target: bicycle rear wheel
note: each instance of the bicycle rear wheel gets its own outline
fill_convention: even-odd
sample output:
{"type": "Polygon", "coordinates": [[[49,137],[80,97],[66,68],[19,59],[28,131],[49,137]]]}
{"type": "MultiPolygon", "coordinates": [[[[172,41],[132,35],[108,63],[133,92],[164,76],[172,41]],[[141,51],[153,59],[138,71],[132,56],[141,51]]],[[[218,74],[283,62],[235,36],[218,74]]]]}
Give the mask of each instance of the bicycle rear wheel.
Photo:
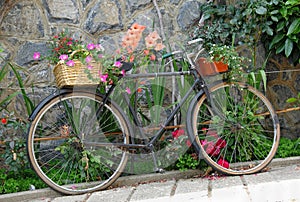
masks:
{"type": "Polygon", "coordinates": [[[240,83],[221,83],[214,86],[210,89],[211,103],[208,104],[207,95],[203,94],[193,100],[188,111],[187,120],[188,125],[187,129],[191,140],[196,149],[206,162],[216,170],[226,174],[233,175],[251,174],[259,171],[267,166],[275,155],[279,142],[280,135],[279,122],[276,114],[271,104],[264,95],[249,85],[240,83]]]}
{"type": "Polygon", "coordinates": [[[101,96],[86,92],[69,92],[71,93],[62,94],[52,99],[44,106],[40,110],[32,122],[29,131],[27,142],[29,159],[33,168],[41,179],[52,188],[57,191],[66,194],[80,194],[94,191],[106,188],[110,185],[118,178],[125,166],[128,158],[126,151],[122,149],[120,145],[129,143],[129,132],[131,132],[129,124],[122,111],[116,104],[109,102],[103,106],[101,96]],[[98,108],[103,107],[100,112],[98,108]]]}

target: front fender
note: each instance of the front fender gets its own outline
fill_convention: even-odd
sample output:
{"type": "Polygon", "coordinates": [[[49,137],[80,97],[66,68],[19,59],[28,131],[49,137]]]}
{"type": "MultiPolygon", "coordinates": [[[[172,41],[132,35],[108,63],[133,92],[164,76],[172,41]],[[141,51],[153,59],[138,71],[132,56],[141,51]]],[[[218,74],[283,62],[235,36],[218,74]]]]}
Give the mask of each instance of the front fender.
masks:
{"type": "Polygon", "coordinates": [[[42,100],[35,108],[31,114],[28,119],[31,122],[35,118],[37,114],[40,110],[43,107],[52,99],[58,96],[60,96],[64,94],[73,92],[73,89],[69,89],[65,88],[67,89],[61,89],[51,94],[42,100]]]}

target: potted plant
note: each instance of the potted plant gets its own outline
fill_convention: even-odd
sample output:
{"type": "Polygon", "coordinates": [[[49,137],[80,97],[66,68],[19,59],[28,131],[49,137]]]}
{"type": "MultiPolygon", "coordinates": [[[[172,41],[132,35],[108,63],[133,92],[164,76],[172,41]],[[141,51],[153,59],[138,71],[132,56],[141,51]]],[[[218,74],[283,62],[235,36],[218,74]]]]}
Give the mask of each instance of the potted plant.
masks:
{"type": "Polygon", "coordinates": [[[222,45],[213,44],[207,49],[209,56],[208,58],[201,57],[197,59],[197,63],[199,71],[202,76],[212,76],[221,73],[226,73],[227,78],[234,80],[239,78],[242,77],[242,74],[246,67],[247,67],[246,58],[239,55],[234,46],[222,45]]]}

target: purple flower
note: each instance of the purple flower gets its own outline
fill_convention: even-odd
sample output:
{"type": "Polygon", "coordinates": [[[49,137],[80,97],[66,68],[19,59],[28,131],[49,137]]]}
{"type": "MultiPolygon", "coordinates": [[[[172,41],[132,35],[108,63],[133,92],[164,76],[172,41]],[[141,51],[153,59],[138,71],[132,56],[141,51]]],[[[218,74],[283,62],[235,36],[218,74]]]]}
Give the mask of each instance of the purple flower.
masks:
{"type": "Polygon", "coordinates": [[[86,57],[86,63],[90,63],[92,59],[92,57],[90,55],[86,57]]]}
{"type": "Polygon", "coordinates": [[[91,50],[95,49],[95,45],[91,43],[87,45],[87,49],[90,50],[91,50]]]}
{"type": "Polygon", "coordinates": [[[70,61],[66,62],[66,65],[72,67],[75,65],[74,61],[72,60],[68,60],[70,61]]]}
{"type": "Polygon", "coordinates": [[[40,52],[34,52],[33,57],[34,60],[38,60],[40,57],[40,52]]]}
{"type": "Polygon", "coordinates": [[[105,75],[100,74],[100,81],[103,82],[107,82],[108,74],[103,74],[105,75]]]}
{"type": "Polygon", "coordinates": [[[60,55],[59,58],[60,60],[64,60],[64,61],[68,59],[68,55],[64,54],[60,55]]]}
{"type": "Polygon", "coordinates": [[[123,64],[119,61],[116,61],[114,64],[114,66],[120,68],[122,65],[123,64]]]}

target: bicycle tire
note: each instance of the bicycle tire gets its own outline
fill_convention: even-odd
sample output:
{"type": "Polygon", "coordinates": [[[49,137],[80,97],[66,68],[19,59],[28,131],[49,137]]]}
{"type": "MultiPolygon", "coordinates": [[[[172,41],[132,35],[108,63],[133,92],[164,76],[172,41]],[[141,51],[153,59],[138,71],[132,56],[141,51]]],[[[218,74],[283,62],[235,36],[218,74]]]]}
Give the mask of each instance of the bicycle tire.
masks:
{"type": "Polygon", "coordinates": [[[28,154],[30,163],[37,174],[48,186],[57,191],[64,194],[81,194],[104,189],[111,185],[120,175],[126,165],[128,157],[127,152],[115,144],[125,144],[129,143],[129,135],[131,128],[122,110],[114,102],[108,101],[103,107],[102,111],[98,116],[96,112],[102,102],[103,97],[92,93],[84,92],[71,92],[57,96],[52,99],[40,109],[30,126],[27,141],[28,154]]]}
{"type": "Polygon", "coordinates": [[[240,83],[229,83],[223,82],[210,88],[211,103],[208,103],[207,95],[204,93],[193,99],[189,108],[187,118],[187,128],[190,139],[193,143],[193,145],[198,152],[200,157],[204,159],[212,168],[222,173],[229,175],[237,175],[252,174],[260,171],[270,163],[276,152],[279,143],[280,135],[280,129],[277,115],[268,99],[260,92],[254,88],[246,84],[240,83]]]}

